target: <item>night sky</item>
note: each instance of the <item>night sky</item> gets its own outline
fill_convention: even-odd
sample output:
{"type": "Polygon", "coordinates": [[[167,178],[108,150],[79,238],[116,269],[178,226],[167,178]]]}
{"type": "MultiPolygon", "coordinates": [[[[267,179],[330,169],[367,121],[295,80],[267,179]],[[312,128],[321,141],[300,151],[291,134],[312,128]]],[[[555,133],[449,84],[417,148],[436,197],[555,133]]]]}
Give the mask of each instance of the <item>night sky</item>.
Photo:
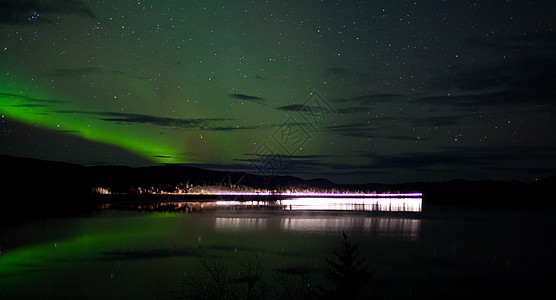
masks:
{"type": "Polygon", "coordinates": [[[263,175],[286,174],[308,178],[323,177],[341,183],[428,181],[455,179],[512,179],[530,181],[556,174],[556,32],[556,1],[311,1],[158,1],[0,0],[0,153],[90,165],[116,164],[136,167],[177,162],[217,170],[247,171],[263,175]]]}

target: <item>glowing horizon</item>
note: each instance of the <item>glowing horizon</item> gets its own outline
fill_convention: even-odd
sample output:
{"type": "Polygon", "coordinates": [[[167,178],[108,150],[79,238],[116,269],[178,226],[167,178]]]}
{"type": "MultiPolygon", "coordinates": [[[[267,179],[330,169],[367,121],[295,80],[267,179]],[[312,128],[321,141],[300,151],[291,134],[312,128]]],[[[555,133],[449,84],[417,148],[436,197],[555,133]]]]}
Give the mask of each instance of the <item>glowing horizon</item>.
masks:
{"type": "MultiPolygon", "coordinates": [[[[287,210],[304,210],[327,211],[331,210],[342,211],[378,211],[401,212],[422,212],[422,193],[375,194],[335,193],[286,193],[282,194],[258,193],[219,193],[218,195],[244,195],[257,196],[272,195],[289,196],[294,198],[279,199],[275,201],[276,205],[283,207],[287,210]]],[[[244,200],[246,201],[234,200],[224,200],[215,202],[216,206],[242,206],[246,207],[253,206],[271,206],[270,201],[244,200]]]]}
{"type": "Polygon", "coordinates": [[[281,196],[318,197],[363,197],[361,198],[370,197],[391,197],[395,198],[402,197],[422,197],[422,193],[418,192],[408,193],[327,193],[317,192],[313,193],[307,192],[289,192],[283,193],[275,192],[217,192],[215,193],[204,193],[204,195],[234,196],[270,196],[274,195],[281,196]]]}

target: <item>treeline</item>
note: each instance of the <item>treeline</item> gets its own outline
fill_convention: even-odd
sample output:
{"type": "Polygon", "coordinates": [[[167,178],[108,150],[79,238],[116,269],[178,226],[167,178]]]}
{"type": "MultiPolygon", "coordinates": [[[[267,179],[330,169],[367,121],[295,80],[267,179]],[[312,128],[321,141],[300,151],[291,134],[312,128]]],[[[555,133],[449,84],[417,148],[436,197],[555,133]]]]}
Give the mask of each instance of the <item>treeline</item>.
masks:
{"type": "Polygon", "coordinates": [[[336,184],[325,179],[317,179],[307,180],[292,176],[260,176],[248,173],[215,171],[179,165],[171,165],[136,168],[121,166],[104,166],[86,167],[80,165],[0,155],[3,178],[0,182],[0,219],[5,220],[12,217],[61,214],[88,211],[98,206],[101,199],[95,195],[94,191],[105,190],[118,194],[137,196],[142,191],[187,191],[199,186],[220,186],[224,188],[243,190],[290,191],[326,191],[375,192],[379,193],[392,192],[423,192],[423,207],[426,211],[428,205],[470,205],[506,209],[529,209],[552,210],[555,205],[550,196],[551,188],[556,186],[556,176],[530,183],[511,181],[477,181],[455,180],[443,182],[422,182],[387,185],[383,184],[360,184],[356,185],[336,184]]]}

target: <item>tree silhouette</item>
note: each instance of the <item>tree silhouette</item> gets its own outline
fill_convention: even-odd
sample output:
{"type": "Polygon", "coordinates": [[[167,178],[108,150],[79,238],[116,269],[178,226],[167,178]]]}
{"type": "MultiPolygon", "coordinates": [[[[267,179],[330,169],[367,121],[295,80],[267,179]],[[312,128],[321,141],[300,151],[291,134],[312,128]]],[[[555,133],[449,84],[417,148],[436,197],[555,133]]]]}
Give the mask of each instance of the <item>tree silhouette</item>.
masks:
{"type": "MultiPolygon", "coordinates": [[[[329,265],[324,277],[330,282],[329,288],[321,287],[312,290],[309,281],[308,275],[303,268],[295,269],[288,272],[277,272],[274,277],[275,293],[275,298],[295,300],[300,299],[340,299],[345,300],[356,299],[371,278],[372,272],[367,269],[365,257],[360,257],[357,245],[352,245],[345,233],[343,233],[343,248],[340,253],[334,252],[336,260],[326,259],[329,265]]],[[[246,300],[271,298],[272,296],[266,293],[266,286],[263,279],[263,265],[260,255],[245,256],[240,264],[239,278],[230,278],[230,272],[221,264],[210,258],[201,257],[197,276],[184,280],[183,291],[178,291],[177,296],[181,299],[211,299],[246,300]]]]}
{"type": "Polygon", "coordinates": [[[251,257],[245,256],[242,260],[240,266],[240,278],[230,278],[228,270],[220,263],[216,262],[213,258],[201,257],[199,267],[199,277],[188,279],[183,281],[182,291],[178,291],[177,295],[179,299],[207,300],[246,300],[265,299],[265,287],[262,281],[263,265],[259,254],[251,257]]]}
{"type": "Polygon", "coordinates": [[[372,277],[372,272],[367,269],[369,268],[365,265],[366,257],[360,257],[357,245],[352,245],[344,231],[343,236],[343,248],[341,253],[335,252],[336,260],[334,261],[327,259],[329,266],[325,276],[335,287],[332,289],[324,289],[324,299],[356,299],[359,294],[372,277]]]}

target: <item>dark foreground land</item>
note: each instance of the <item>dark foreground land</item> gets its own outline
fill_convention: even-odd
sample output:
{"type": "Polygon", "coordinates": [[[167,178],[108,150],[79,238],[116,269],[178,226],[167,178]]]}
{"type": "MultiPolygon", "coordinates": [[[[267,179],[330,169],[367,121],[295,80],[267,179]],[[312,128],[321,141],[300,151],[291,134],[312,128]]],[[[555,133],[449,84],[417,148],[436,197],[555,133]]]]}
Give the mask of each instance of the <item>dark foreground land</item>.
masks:
{"type": "MultiPolygon", "coordinates": [[[[336,190],[340,191],[387,192],[423,192],[423,209],[426,210],[428,205],[455,205],[476,206],[488,208],[519,210],[537,210],[552,211],[556,206],[550,195],[550,187],[556,186],[556,176],[530,183],[511,181],[478,181],[454,180],[443,182],[419,182],[389,185],[372,183],[356,185],[336,184],[325,179],[306,180],[291,176],[264,177],[245,173],[232,173],[175,165],[135,168],[112,166],[84,167],[80,165],[0,155],[0,164],[4,178],[0,184],[0,218],[5,221],[13,218],[64,215],[71,213],[82,213],[97,209],[107,202],[136,201],[167,201],[186,200],[187,196],[166,196],[138,194],[138,187],[147,187],[160,191],[171,191],[177,187],[214,186],[221,186],[228,189],[245,188],[276,190],[291,189],[325,191],[336,190]],[[117,195],[98,195],[92,191],[98,187],[107,188],[117,195]]],[[[207,197],[207,201],[214,200],[207,197]]]]}

